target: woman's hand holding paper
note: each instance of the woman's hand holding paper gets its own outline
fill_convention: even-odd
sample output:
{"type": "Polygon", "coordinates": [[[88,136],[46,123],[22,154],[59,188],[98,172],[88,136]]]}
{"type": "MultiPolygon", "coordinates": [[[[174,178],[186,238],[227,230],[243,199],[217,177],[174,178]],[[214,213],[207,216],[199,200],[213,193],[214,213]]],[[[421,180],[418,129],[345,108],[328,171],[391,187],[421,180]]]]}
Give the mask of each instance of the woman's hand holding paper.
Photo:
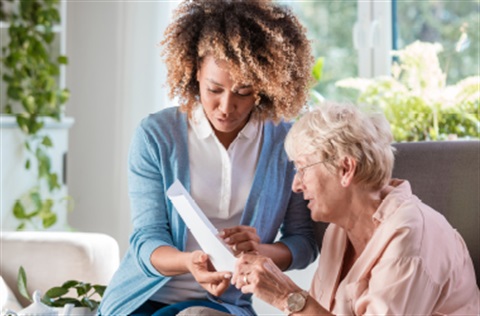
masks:
{"type": "Polygon", "coordinates": [[[224,229],[221,231],[220,236],[224,240],[226,244],[230,246],[235,256],[239,256],[242,252],[245,253],[258,253],[259,251],[260,239],[255,228],[250,226],[246,226],[242,225],[224,229]]]}
{"type": "Polygon", "coordinates": [[[199,250],[191,253],[191,260],[187,264],[188,269],[194,277],[197,282],[206,290],[215,296],[220,296],[226,291],[230,284],[230,280],[232,276],[231,272],[222,271],[216,272],[208,257],[208,255],[203,252],[199,250]]]}

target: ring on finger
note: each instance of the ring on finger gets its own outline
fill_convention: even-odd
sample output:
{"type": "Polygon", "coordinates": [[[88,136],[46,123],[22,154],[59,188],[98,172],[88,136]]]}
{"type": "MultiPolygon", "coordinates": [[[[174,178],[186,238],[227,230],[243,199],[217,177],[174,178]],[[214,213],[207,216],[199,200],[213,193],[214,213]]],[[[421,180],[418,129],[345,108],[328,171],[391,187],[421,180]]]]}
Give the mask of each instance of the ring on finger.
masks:
{"type": "Polygon", "coordinates": [[[236,253],[237,249],[237,244],[234,244],[232,247],[232,248],[236,253]]]}
{"type": "Polygon", "coordinates": [[[248,278],[248,274],[245,274],[243,278],[243,282],[246,284],[249,284],[248,278]]]}

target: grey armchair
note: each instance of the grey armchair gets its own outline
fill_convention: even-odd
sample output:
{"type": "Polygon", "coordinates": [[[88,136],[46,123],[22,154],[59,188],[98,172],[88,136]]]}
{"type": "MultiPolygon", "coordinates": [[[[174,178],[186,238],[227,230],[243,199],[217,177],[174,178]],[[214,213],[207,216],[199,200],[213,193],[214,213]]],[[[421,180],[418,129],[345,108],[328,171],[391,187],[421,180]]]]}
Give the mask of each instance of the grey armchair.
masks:
{"type": "Polygon", "coordinates": [[[480,284],[480,141],[473,140],[471,141],[443,141],[400,143],[396,144],[397,151],[393,175],[397,178],[407,179],[411,184],[413,192],[425,203],[444,215],[453,227],[457,229],[464,239],[466,243],[473,261],[476,272],[477,285],[480,284]]]}

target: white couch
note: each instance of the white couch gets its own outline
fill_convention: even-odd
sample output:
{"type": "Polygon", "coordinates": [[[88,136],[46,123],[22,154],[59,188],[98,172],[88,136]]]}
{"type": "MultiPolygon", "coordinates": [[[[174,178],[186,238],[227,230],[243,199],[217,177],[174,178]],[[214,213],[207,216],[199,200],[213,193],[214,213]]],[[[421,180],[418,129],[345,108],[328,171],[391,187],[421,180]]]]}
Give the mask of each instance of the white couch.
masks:
{"type": "MultiPolygon", "coordinates": [[[[17,286],[17,276],[20,265],[24,267],[27,277],[28,290],[30,294],[35,290],[39,290],[43,293],[53,286],[61,286],[66,280],[75,280],[97,284],[107,285],[119,264],[119,248],[116,240],[107,235],[98,233],[72,232],[1,232],[0,237],[0,274],[6,284],[10,288],[22,307],[29,305],[28,301],[19,294],[17,286]]],[[[3,285],[1,295],[5,301],[6,289],[3,285]]]]}

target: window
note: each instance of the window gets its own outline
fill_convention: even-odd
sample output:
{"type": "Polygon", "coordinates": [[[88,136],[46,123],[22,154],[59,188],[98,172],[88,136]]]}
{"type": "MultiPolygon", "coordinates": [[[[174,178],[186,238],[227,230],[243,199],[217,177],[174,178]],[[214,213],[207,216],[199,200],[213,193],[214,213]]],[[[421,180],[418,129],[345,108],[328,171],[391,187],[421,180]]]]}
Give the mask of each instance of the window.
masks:
{"type": "Polygon", "coordinates": [[[309,36],[313,43],[315,57],[324,56],[323,78],[314,88],[327,98],[340,99],[351,99],[344,90],[338,91],[334,85],[337,80],[357,76],[367,78],[390,74],[392,60],[391,50],[400,49],[417,40],[441,43],[445,49],[439,57],[443,68],[448,74],[448,83],[454,83],[465,77],[479,74],[480,18],[480,3],[474,0],[456,1],[433,0],[427,1],[400,1],[396,0],[386,1],[365,0],[359,1],[305,1],[295,0],[277,1],[290,6],[307,28],[309,36]],[[458,42],[463,35],[464,41],[458,42]]]}
{"type": "Polygon", "coordinates": [[[480,42],[480,2],[472,0],[468,1],[447,1],[435,0],[414,2],[393,0],[395,30],[394,35],[394,48],[402,49],[407,45],[417,40],[429,42],[437,42],[443,45],[443,51],[439,55],[440,62],[447,75],[447,84],[453,84],[466,77],[479,74],[480,42]]]}
{"type": "Polygon", "coordinates": [[[356,22],[357,10],[357,3],[349,1],[299,1],[292,0],[288,1],[277,1],[283,4],[288,5],[299,18],[302,23],[307,29],[309,39],[312,41],[314,58],[324,57],[324,62],[322,76],[320,81],[316,84],[315,89],[325,97],[338,99],[342,97],[337,92],[335,86],[335,82],[340,79],[357,75],[358,54],[353,45],[352,36],[352,30],[356,22]]]}

